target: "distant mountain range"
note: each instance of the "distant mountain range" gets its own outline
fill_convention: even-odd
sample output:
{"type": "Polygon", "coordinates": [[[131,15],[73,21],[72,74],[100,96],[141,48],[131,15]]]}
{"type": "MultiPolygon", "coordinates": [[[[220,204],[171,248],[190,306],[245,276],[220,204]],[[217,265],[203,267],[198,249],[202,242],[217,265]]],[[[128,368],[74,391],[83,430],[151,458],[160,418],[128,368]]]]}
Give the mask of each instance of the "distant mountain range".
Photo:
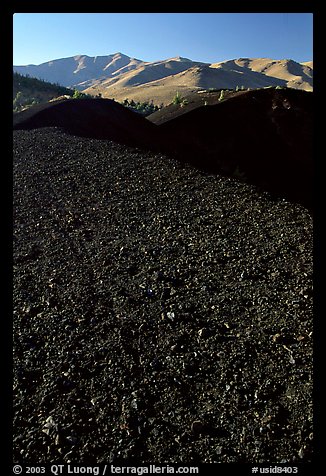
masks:
{"type": "Polygon", "coordinates": [[[177,91],[183,96],[202,89],[214,88],[218,89],[237,88],[259,88],[271,86],[278,86],[287,87],[309,91],[313,91],[313,62],[298,63],[290,59],[275,60],[267,58],[240,58],[211,64],[193,61],[187,58],[179,57],[153,62],[147,62],[127,56],[121,53],[116,53],[111,55],[90,57],[85,54],[67,58],[58,59],[37,65],[13,66],[15,72],[80,90],[93,95],[99,95],[121,101],[127,98],[139,101],[152,101],[156,104],[160,103],[169,104],[177,91]]]}

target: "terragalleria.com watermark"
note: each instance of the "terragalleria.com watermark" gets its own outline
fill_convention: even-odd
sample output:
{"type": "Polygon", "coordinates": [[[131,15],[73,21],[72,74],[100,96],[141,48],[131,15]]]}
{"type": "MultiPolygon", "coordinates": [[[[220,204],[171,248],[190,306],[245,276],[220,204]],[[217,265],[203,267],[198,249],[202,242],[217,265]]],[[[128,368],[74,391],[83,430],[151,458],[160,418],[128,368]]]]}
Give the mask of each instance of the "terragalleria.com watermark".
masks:
{"type": "Polygon", "coordinates": [[[104,465],[103,467],[95,466],[74,466],[69,464],[67,465],[53,465],[50,467],[51,473],[56,476],[64,474],[91,474],[95,476],[110,474],[136,474],[140,476],[144,474],[199,474],[199,467],[181,466],[177,467],[166,465],[156,465],[152,464],[147,466],[124,466],[104,465]]]}
{"type": "Polygon", "coordinates": [[[141,476],[144,474],[199,474],[199,467],[183,466],[157,465],[153,464],[145,466],[124,466],[106,465],[83,466],[67,464],[54,464],[50,466],[22,466],[17,464],[13,466],[12,471],[14,475],[27,474],[29,475],[48,474],[49,469],[54,476],[76,474],[85,474],[97,476],[101,475],[103,476],[113,474],[136,474],[137,476],[141,476]]]}

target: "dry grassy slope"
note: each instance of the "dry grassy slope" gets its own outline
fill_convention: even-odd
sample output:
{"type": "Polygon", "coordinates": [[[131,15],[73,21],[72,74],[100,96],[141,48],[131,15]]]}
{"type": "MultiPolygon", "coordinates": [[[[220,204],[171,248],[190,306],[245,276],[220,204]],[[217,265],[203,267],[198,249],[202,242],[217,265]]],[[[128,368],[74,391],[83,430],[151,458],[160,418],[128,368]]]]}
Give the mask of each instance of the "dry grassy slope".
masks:
{"type": "Polygon", "coordinates": [[[303,89],[311,92],[313,88],[312,86],[313,72],[312,62],[303,63],[301,64],[287,59],[278,61],[267,58],[259,58],[255,59],[245,58],[239,58],[241,59],[212,64],[211,67],[221,69],[226,69],[230,71],[248,74],[255,73],[261,73],[270,78],[276,78],[285,81],[287,87],[292,87],[298,89],[303,89]]]}
{"type": "Polygon", "coordinates": [[[142,85],[169,77],[174,77],[175,75],[182,74],[189,69],[189,62],[176,59],[171,59],[171,60],[148,64],[145,64],[139,67],[135,70],[129,71],[121,75],[117,73],[114,77],[103,82],[101,84],[108,88],[112,85],[123,87],[142,85]]]}
{"type": "Polygon", "coordinates": [[[94,78],[90,78],[77,84],[78,89],[81,90],[102,84],[108,81],[112,80],[113,83],[117,81],[121,77],[119,76],[127,74],[135,70],[140,70],[143,68],[144,62],[133,58],[129,58],[128,64],[123,63],[116,58],[116,59],[103,68],[103,73],[98,75],[94,75],[94,78]]]}
{"type": "Polygon", "coordinates": [[[152,101],[156,104],[170,104],[177,90],[184,96],[203,88],[234,88],[242,86],[246,88],[257,88],[269,86],[280,86],[311,91],[313,82],[312,78],[313,74],[312,63],[300,64],[290,60],[273,60],[265,58],[252,59],[248,58],[239,59],[211,64],[198,64],[190,63],[181,59],[174,59],[167,61],[147,64],[114,78],[104,81],[100,81],[84,91],[90,94],[96,94],[101,93],[103,97],[109,97],[121,101],[127,98],[137,101],[152,101]]]}
{"type": "Polygon", "coordinates": [[[122,101],[127,98],[142,102],[152,100],[156,104],[169,104],[175,94],[175,82],[178,86],[178,90],[182,89],[182,94],[186,95],[197,88],[194,79],[181,79],[185,73],[193,69],[188,67],[195,65],[205,65],[202,63],[196,63],[184,58],[178,57],[152,63],[145,63],[141,65],[136,69],[129,71],[120,70],[115,73],[113,77],[103,81],[99,80],[93,83],[93,85],[85,90],[86,93],[96,95],[100,93],[103,97],[113,98],[119,101],[122,101]]]}
{"type": "Polygon", "coordinates": [[[301,63],[302,65],[310,67],[312,70],[313,68],[313,61],[309,61],[301,63]]]}

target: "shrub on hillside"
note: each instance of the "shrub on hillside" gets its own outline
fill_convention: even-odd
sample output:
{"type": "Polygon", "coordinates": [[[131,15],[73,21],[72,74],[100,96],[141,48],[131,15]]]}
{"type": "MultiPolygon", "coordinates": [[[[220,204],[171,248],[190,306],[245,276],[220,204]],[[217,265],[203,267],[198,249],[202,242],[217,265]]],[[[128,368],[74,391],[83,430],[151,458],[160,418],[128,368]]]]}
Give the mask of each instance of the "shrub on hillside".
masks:
{"type": "Polygon", "coordinates": [[[72,94],[72,99],[82,99],[87,97],[87,95],[78,90],[75,89],[73,95],[72,94]]]}
{"type": "Polygon", "coordinates": [[[129,101],[128,97],[122,103],[124,106],[137,112],[145,116],[146,116],[160,109],[160,107],[156,105],[155,106],[152,99],[149,103],[148,101],[142,102],[137,102],[137,103],[133,100],[129,101]]]}
{"type": "Polygon", "coordinates": [[[177,91],[172,101],[172,104],[176,105],[180,105],[181,107],[187,104],[189,104],[188,103],[187,99],[183,98],[178,91],[177,91]]]}

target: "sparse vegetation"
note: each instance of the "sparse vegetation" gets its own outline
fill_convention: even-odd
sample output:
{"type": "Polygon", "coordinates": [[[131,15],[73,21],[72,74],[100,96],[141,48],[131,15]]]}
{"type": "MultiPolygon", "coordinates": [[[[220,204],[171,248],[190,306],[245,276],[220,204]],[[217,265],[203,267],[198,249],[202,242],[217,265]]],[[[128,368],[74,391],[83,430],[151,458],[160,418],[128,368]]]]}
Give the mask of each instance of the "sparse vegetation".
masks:
{"type": "Polygon", "coordinates": [[[78,90],[75,89],[73,94],[72,99],[80,99],[84,97],[85,95],[78,90]]]}
{"type": "Polygon", "coordinates": [[[183,98],[178,91],[177,91],[173,99],[172,104],[176,105],[180,105],[182,107],[188,104],[188,103],[187,99],[183,98]]]}
{"type": "Polygon", "coordinates": [[[162,106],[160,106],[154,105],[153,101],[152,99],[149,103],[148,101],[142,102],[136,102],[133,100],[129,100],[127,97],[122,103],[122,105],[139,113],[143,115],[144,116],[146,116],[155,112],[159,110],[162,106]]]}
{"type": "Polygon", "coordinates": [[[75,88],[72,97],[72,99],[80,99],[93,98],[93,96],[84,93],[76,89],[75,88]]]}
{"type": "Polygon", "coordinates": [[[73,90],[63,87],[58,84],[53,84],[40,79],[22,75],[14,72],[13,75],[13,112],[18,112],[28,107],[38,104],[47,102],[52,99],[64,95],[73,96],[73,90]]]}
{"type": "Polygon", "coordinates": [[[179,92],[177,91],[173,99],[172,103],[175,105],[181,104],[182,102],[182,98],[179,92]]]}

